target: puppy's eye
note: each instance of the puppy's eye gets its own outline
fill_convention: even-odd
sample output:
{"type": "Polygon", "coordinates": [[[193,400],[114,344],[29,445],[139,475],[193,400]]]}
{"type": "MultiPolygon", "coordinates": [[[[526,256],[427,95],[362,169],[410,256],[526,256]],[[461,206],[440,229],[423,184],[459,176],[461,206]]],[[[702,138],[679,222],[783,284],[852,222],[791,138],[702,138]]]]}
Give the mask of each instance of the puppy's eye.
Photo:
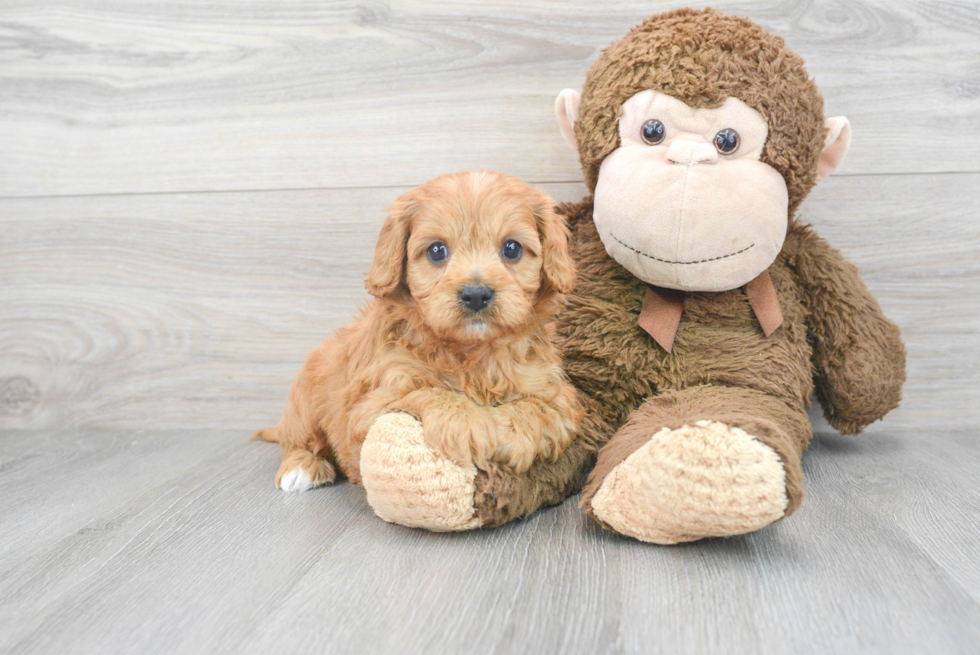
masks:
{"type": "Polygon", "coordinates": [[[523,253],[523,248],[519,243],[513,240],[509,240],[504,243],[501,254],[504,259],[511,261],[516,261],[520,259],[523,253]]]}
{"type": "Polygon", "coordinates": [[[429,246],[426,251],[426,255],[430,262],[438,264],[446,260],[448,256],[448,249],[445,243],[438,240],[429,246]]]}
{"type": "Polygon", "coordinates": [[[720,131],[715,135],[714,144],[717,150],[724,155],[729,155],[738,150],[740,143],[740,135],[733,129],[727,128],[720,131]]]}
{"type": "Polygon", "coordinates": [[[666,134],[666,127],[660,120],[654,119],[646,121],[641,128],[641,136],[644,142],[650,145],[658,145],[664,141],[666,134]]]}

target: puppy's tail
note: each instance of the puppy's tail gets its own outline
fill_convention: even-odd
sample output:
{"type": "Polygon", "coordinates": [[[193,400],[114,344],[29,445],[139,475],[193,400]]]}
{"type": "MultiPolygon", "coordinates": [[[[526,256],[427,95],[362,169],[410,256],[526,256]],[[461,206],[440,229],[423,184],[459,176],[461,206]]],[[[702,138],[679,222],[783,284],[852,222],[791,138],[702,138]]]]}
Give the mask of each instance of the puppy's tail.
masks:
{"type": "Polygon", "coordinates": [[[276,428],[271,428],[267,429],[261,429],[256,431],[251,437],[252,441],[258,439],[264,441],[278,443],[277,430],[276,428]]]}

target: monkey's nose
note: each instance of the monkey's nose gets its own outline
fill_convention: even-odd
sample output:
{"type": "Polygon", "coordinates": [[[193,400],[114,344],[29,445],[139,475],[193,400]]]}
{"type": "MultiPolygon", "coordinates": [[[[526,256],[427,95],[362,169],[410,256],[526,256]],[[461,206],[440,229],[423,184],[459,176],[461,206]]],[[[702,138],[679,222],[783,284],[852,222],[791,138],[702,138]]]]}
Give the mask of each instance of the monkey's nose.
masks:
{"type": "Polygon", "coordinates": [[[470,284],[462,288],[459,293],[459,298],[462,305],[473,312],[480,312],[488,306],[494,295],[494,291],[488,285],[470,284]]]}
{"type": "Polygon", "coordinates": [[[670,161],[674,163],[689,166],[704,163],[710,164],[716,162],[718,158],[717,151],[713,145],[706,143],[679,139],[672,142],[665,156],[670,161]]]}

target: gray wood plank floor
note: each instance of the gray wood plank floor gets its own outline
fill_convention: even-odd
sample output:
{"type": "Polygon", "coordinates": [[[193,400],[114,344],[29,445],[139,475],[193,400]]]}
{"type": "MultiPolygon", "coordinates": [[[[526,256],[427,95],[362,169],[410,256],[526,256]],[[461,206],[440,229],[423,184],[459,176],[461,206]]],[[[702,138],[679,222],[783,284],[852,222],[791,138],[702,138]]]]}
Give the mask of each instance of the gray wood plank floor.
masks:
{"type": "Polygon", "coordinates": [[[659,549],[603,532],[570,502],[498,530],[444,536],[387,525],[372,515],[360,488],[345,483],[298,496],[279,493],[270,483],[279,458],[275,447],[246,441],[240,431],[167,431],[72,433],[11,432],[0,444],[5,527],[0,533],[0,616],[6,616],[0,647],[15,653],[94,652],[507,652],[923,652],[974,652],[980,636],[980,583],[976,570],[980,497],[975,488],[980,449],[973,434],[878,430],[857,441],[822,432],[804,460],[810,498],[795,517],[747,537],[659,549]]]}
{"type": "Polygon", "coordinates": [[[585,195],[577,162],[558,136],[550,107],[558,90],[579,86],[599,51],[641,19],[680,2],[357,2],[244,0],[196,3],[0,0],[0,653],[227,653],[250,652],[509,653],[975,653],[980,651],[980,173],[975,146],[980,140],[980,4],[971,1],[789,0],[714,3],[778,31],[806,59],[832,114],[847,114],[855,130],[852,150],[838,174],[820,184],[804,205],[802,216],[853,260],[907,340],[910,372],[902,407],[860,437],[841,437],[813,411],[816,439],[804,459],[808,498],[797,515],[751,536],[668,548],[654,547],[605,533],[583,515],[574,500],[498,530],[444,536],[387,525],[372,514],[360,488],[345,483],[293,497],[272,488],[279,450],[246,440],[251,429],[275,423],[305,352],[367,301],[362,281],[386,207],[399,193],[440,173],[467,168],[494,168],[521,176],[563,201],[585,195]]]}

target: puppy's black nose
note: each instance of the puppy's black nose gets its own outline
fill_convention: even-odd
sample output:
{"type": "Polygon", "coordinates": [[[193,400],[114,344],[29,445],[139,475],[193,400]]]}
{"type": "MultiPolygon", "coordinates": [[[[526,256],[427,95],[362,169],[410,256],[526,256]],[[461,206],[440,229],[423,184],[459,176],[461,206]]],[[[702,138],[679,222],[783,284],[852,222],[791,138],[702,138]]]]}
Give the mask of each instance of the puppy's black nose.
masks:
{"type": "Polygon", "coordinates": [[[488,306],[494,294],[493,290],[487,285],[470,284],[460,290],[459,295],[460,302],[468,309],[475,312],[480,312],[488,306]]]}

